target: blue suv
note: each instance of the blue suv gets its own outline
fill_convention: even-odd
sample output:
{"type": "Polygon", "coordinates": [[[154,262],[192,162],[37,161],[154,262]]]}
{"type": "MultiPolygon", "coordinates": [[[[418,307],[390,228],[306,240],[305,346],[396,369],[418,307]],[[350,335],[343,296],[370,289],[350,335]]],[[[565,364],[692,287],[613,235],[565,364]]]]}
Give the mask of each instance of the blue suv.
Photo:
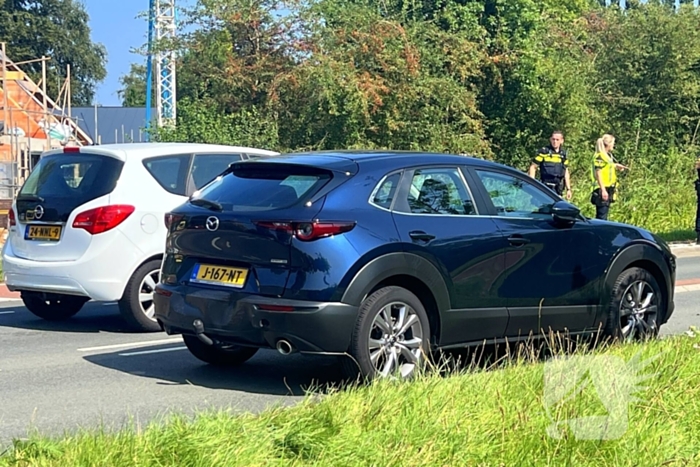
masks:
{"type": "Polygon", "coordinates": [[[343,356],[345,369],[365,378],[397,375],[409,378],[435,350],[525,339],[555,331],[573,335],[599,332],[617,340],[656,335],[674,310],[675,259],[666,244],[651,233],[634,226],[586,218],[577,209],[536,180],[513,168],[476,158],[455,155],[402,152],[337,151],[288,154],[269,159],[235,163],[183,205],[166,215],[168,230],[165,255],[155,296],[155,316],[167,334],[182,334],[186,346],[199,360],[217,365],[240,365],[262,348],[273,348],[284,354],[295,352],[343,356]]]}

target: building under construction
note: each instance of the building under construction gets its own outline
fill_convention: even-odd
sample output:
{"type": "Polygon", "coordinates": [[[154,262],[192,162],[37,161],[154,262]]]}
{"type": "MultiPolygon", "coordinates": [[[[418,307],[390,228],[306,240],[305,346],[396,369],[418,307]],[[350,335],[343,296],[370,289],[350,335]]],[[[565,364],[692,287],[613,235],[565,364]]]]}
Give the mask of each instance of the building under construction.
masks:
{"type": "Polygon", "coordinates": [[[79,127],[71,116],[70,67],[66,71],[66,78],[58,96],[55,100],[48,96],[46,90],[46,70],[48,57],[40,57],[36,59],[22,62],[14,62],[10,59],[3,42],[0,52],[1,67],[0,110],[0,227],[5,225],[4,219],[15,195],[43,151],[70,145],[84,146],[94,144],[88,134],[79,127]],[[21,66],[33,62],[42,62],[42,78],[38,84],[22,71],[21,66]]]}

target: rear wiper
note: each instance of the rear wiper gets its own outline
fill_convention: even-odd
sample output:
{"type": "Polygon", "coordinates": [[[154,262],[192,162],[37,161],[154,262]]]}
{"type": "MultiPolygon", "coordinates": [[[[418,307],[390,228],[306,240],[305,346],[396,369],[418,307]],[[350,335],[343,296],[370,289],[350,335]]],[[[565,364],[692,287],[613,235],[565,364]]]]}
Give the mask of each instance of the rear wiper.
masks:
{"type": "Polygon", "coordinates": [[[18,200],[27,201],[45,202],[45,200],[43,197],[35,195],[25,194],[27,195],[19,195],[17,198],[18,200]]]}
{"type": "Polygon", "coordinates": [[[204,207],[213,210],[218,211],[222,211],[223,209],[222,205],[217,202],[201,198],[190,199],[190,203],[194,205],[204,207]]]}

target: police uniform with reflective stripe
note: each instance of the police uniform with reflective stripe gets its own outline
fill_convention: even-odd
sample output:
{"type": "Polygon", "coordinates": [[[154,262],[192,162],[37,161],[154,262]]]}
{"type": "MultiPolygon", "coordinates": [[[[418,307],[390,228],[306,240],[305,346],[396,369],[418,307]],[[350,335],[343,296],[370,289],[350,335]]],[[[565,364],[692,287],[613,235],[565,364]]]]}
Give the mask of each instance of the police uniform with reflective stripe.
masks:
{"type": "Polygon", "coordinates": [[[539,166],[540,178],[541,181],[555,191],[558,195],[562,195],[563,189],[562,182],[564,178],[566,170],[568,166],[567,150],[560,148],[559,152],[555,152],[551,146],[547,146],[540,149],[532,161],[539,166]]]}
{"type": "Polygon", "coordinates": [[[601,219],[607,219],[607,215],[610,203],[614,202],[615,191],[617,180],[616,164],[613,158],[609,155],[597,151],[594,155],[593,163],[591,169],[591,178],[594,188],[590,202],[596,206],[596,218],[601,219]],[[600,170],[600,175],[601,181],[608,194],[608,201],[603,200],[596,176],[596,170],[600,170]]]}
{"type": "Polygon", "coordinates": [[[595,153],[591,175],[594,187],[598,187],[598,183],[595,174],[595,170],[600,170],[602,183],[606,189],[610,187],[615,188],[617,181],[616,165],[612,157],[603,153],[595,153]]]}

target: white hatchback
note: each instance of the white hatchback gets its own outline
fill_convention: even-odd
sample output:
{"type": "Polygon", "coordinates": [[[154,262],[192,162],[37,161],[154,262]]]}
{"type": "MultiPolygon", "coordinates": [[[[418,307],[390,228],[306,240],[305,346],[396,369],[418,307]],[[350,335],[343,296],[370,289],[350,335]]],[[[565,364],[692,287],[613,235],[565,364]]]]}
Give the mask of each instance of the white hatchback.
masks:
{"type": "Polygon", "coordinates": [[[120,312],[135,329],[156,332],[160,327],[154,319],[153,293],[158,280],[166,236],[165,213],[186,201],[188,196],[223,172],[232,162],[276,155],[276,152],[252,148],[218,145],[182,143],[134,143],[59,149],[45,152],[20,190],[9,212],[9,235],[2,251],[2,266],[8,290],[19,291],[26,307],[37,316],[49,320],[66,319],[76,314],[87,301],[118,301],[120,312]]]}

